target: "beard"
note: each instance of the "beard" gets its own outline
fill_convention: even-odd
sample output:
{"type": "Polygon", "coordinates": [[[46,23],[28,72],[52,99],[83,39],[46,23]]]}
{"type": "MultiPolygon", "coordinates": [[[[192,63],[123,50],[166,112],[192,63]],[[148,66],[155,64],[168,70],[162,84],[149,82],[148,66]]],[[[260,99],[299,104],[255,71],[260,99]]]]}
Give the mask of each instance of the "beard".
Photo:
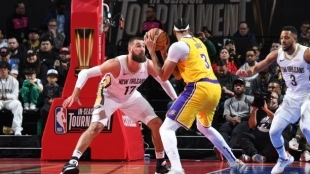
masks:
{"type": "Polygon", "coordinates": [[[18,49],[16,48],[9,48],[10,52],[13,53],[18,49]]]}
{"type": "Polygon", "coordinates": [[[146,61],[146,58],[144,53],[138,54],[136,54],[132,52],[132,60],[136,61],[134,62],[142,63],[146,61]]]}
{"type": "Polygon", "coordinates": [[[271,101],[267,103],[267,107],[271,109],[273,109],[277,108],[278,104],[274,102],[271,102],[271,101]]]}
{"type": "Polygon", "coordinates": [[[292,43],[291,45],[284,49],[285,48],[281,48],[286,52],[290,50],[291,48],[292,50],[292,43]]]}

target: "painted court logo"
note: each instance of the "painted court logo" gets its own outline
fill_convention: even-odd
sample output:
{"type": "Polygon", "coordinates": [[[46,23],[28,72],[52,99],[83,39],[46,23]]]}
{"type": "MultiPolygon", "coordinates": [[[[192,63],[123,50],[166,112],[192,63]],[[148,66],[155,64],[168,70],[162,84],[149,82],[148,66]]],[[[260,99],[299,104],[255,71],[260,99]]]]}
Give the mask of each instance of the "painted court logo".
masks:
{"type": "Polygon", "coordinates": [[[67,109],[62,107],[56,107],[55,110],[55,133],[58,134],[63,134],[67,133],[67,109]]]}

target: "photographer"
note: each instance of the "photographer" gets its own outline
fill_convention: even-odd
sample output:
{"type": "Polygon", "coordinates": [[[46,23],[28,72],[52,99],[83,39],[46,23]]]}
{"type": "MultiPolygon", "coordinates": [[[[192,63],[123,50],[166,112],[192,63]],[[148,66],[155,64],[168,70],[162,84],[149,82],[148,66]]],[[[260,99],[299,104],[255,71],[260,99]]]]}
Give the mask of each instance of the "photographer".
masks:
{"type": "Polygon", "coordinates": [[[275,162],[278,157],[277,153],[271,142],[269,134],[269,130],[273,119],[275,111],[278,109],[279,105],[278,106],[279,97],[276,92],[269,92],[269,93],[258,95],[260,94],[256,94],[252,105],[253,109],[248,122],[249,128],[252,130],[249,132],[244,132],[239,136],[238,141],[241,147],[243,152],[242,159],[245,162],[251,162],[249,161],[261,163],[268,161],[269,162],[275,162]]]}

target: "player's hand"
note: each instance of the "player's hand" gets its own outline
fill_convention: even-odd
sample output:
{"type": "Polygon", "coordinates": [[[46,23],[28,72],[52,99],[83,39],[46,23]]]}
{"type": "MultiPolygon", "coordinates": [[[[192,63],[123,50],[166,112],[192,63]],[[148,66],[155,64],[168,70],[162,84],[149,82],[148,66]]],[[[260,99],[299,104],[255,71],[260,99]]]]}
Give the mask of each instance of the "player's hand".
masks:
{"type": "Polygon", "coordinates": [[[155,52],[156,44],[156,42],[158,37],[159,36],[155,35],[153,41],[151,38],[148,32],[146,32],[146,34],[144,36],[144,41],[147,48],[150,53],[153,52],[155,52]]]}
{"type": "Polygon", "coordinates": [[[64,101],[62,105],[64,108],[71,107],[71,106],[74,102],[78,102],[79,105],[81,105],[81,103],[78,97],[78,95],[72,94],[71,96],[64,100],[64,101]]]}
{"type": "Polygon", "coordinates": [[[237,70],[236,75],[237,75],[242,78],[244,78],[248,76],[248,74],[246,70],[237,70]]]}

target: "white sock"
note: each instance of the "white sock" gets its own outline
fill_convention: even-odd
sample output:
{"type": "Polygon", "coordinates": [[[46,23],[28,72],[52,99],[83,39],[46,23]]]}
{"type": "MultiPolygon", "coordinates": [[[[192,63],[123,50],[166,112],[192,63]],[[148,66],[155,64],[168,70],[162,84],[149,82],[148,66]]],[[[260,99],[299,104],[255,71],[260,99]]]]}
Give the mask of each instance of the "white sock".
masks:
{"type": "Polygon", "coordinates": [[[82,156],[82,152],[81,152],[78,150],[74,150],[74,153],[73,151],[72,157],[77,157],[78,159],[82,156]]]}
{"type": "Polygon", "coordinates": [[[169,118],[167,117],[160,128],[160,133],[164,148],[167,155],[169,159],[171,164],[171,168],[178,171],[183,171],[177,147],[177,141],[175,133],[179,126],[178,124],[169,118]]]}
{"type": "Polygon", "coordinates": [[[276,148],[276,149],[279,155],[279,157],[285,160],[288,159],[288,156],[286,151],[284,147],[285,146],[280,146],[282,147],[276,148]]]}
{"type": "Polygon", "coordinates": [[[155,152],[156,158],[157,159],[164,159],[165,155],[164,151],[162,152],[155,152]]]}
{"type": "Polygon", "coordinates": [[[212,127],[203,127],[197,120],[197,127],[200,132],[211,141],[214,146],[224,155],[230,165],[232,165],[235,163],[236,159],[236,158],[232,152],[231,149],[226,142],[222,136],[217,130],[212,127]]]}

